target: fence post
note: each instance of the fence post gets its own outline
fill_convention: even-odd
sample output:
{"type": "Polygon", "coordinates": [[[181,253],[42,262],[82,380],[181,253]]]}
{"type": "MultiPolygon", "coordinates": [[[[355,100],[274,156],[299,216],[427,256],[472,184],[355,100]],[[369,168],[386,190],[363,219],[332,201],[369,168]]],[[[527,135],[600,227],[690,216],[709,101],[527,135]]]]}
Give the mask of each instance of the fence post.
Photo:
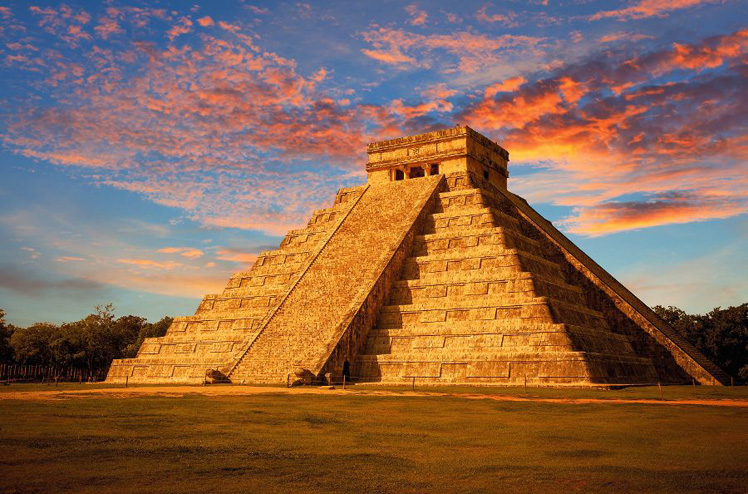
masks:
{"type": "Polygon", "coordinates": [[[527,394],[527,374],[525,374],[524,377],[524,393],[527,394]]]}
{"type": "Polygon", "coordinates": [[[415,391],[416,388],[415,387],[416,378],[414,376],[412,379],[412,391],[415,391]]]}
{"type": "Polygon", "coordinates": [[[347,389],[346,388],[346,376],[344,373],[343,378],[343,390],[347,389]]]}
{"type": "Polygon", "coordinates": [[[664,400],[663,392],[662,387],[660,382],[658,382],[658,386],[660,394],[660,399],[663,400],[664,400]]]}
{"type": "Polygon", "coordinates": [[[126,376],[126,379],[125,386],[127,389],[129,381],[129,376],[126,376]]]}

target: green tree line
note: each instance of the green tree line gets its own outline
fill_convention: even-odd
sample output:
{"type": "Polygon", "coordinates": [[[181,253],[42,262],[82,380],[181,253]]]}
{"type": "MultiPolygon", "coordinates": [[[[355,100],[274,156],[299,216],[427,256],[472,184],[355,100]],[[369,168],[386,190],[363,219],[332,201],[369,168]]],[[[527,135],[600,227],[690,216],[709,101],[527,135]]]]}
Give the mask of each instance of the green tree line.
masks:
{"type": "MultiPolygon", "coordinates": [[[[149,323],[145,318],[129,315],[115,318],[112,304],[97,306],[95,312],[78,321],[56,325],[48,323],[37,323],[25,328],[16,327],[5,323],[5,312],[0,308],[0,363],[13,363],[35,365],[53,365],[86,369],[90,372],[108,367],[113,359],[134,357],[145,338],[163,336],[173,320],[168,316],[155,323],[149,323]]],[[[748,303],[724,309],[718,307],[705,314],[689,314],[676,307],[655,306],[654,311],[716,364],[734,377],[748,381],[748,303]]]]}
{"type": "Polygon", "coordinates": [[[654,311],[711,360],[730,375],[744,381],[748,381],[748,302],[741,305],[724,309],[718,307],[705,314],[688,314],[679,308],[671,306],[667,307],[655,306],[654,311]]]}
{"type": "Polygon", "coordinates": [[[129,315],[115,318],[112,303],[102,306],[97,306],[94,312],[80,320],[59,325],[48,323],[35,323],[28,327],[17,327],[6,323],[4,310],[0,308],[0,363],[15,363],[25,365],[57,366],[85,369],[90,373],[108,367],[113,359],[134,357],[145,338],[163,336],[172,322],[172,317],[166,317],[155,323],[149,323],[145,318],[129,315]]]}

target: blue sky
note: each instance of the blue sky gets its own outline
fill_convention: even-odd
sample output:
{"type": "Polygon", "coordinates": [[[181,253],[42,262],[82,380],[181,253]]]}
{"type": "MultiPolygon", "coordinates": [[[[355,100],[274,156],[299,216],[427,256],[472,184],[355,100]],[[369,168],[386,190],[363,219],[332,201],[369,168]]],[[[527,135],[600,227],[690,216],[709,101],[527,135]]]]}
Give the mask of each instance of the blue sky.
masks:
{"type": "Polygon", "coordinates": [[[303,225],[313,209],[330,205],[337,188],[364,182],[365,143],[465,123],[503,144],[510,152],[510,189],[524,197],[648,304],[676,305],[693,313],[748,301],[747,136],[748,6],[745,2],[696,0],[596,2],[541,2],[461,2],[372,2],[126,2],[0,2],[0,305],[14,324],[77,320],[99,304],[113,302],[119,315],[131,313],[150,318],[193,313],[202,294],[219,292],[232,272],[249,267],[259,252],[276,247],[286,230],[303,225]]]}

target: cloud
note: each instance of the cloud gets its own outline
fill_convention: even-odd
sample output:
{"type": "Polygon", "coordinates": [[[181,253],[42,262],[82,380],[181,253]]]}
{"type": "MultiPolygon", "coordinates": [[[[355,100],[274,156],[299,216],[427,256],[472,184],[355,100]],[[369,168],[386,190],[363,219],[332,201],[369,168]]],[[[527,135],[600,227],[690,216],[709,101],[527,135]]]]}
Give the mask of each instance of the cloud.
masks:
{"type": "Polygon", "coordinates": [[[603,36],[599,38],[599,43],[611,43],[621,41],[629,42],[633,42],[642,40],[647,39],[654,39],[654,36],[643,34],[638,34],[629,32],[619,31],[620,32],[611,33],[603,36]]]}
{"type": "Polygon", "coordinates": [[[62,262],[78,262],[85,261],[86,259],[82,257],[72,256],[58,256],[55,261],[62,262]]]}
{"type": "Polygon", "coordinates": [[[249,10],[253,13],[259,15],[269,14],[269,9],[265,8],[261,8],[253,5],[246,5],[245,8],[249,10]]]}
{"type": "Polygon", "coordinates": [[[524,162],[539,165],[544,170],[511,182],[514,188],[527,193],[532,201],[545,201],[574,208],[573,215],[563,223],[572,232],[585,235],[607,234],[624,230],[734,216],[748,211],[745,189],[748,185],[748,138],[748,105],[740,89],[748,84],[748,74],[741,62],[748,52],[748,34],[745,30],[688,44],[675,44],[670,48],[628,58],[618,52],[604,52],[579,63],[561,66],[547,77],[515,85],[514,91],[500,92],[490,85],[480,99],[466,108],[457,118],[499,139],[509,149],[515,166],[524,162]],[[644,197],[633,201],[619,198],[633,195],[644,197]]]}
{"type": "Polygon", "coordinates": [[[340,104],[320,89],[327,75],[324,68],[306,76],[298,73],[294,62],[257,47],[252,36],[230,31],[221,38],[203,34],[196,46],[158,48],[150,43],[138,42],[119,53],[95,53],[95,63],[77,68],[77,62],[59,61],[58,68],[66,74],[75,68],[80,75],[55,80],[57,102],[48,106],[31,106],[8,117],[9,129],[3,141],[22,155],[61,165],[88,169],[99,183],[139,193],[158,203],[188,211],[188,217],[209,226],[264,230],[277,235],[304,224],[310,211],[331,198],[338,187],[361,177],[356,164],[369,140],[398,132],[395,113],[381,106],[340,104]]]}
{"type": "Polygon", "coordinates": [[[181,17],[178,23],[173,25],[169,30],[167,34],[170,40],[174,41],[173,40],[181,35],[189,33],[192,29],[193,23],[188,17],[181,17]]]}
{"type": "Polygon", "coordinates": [[[30,271],[22,270],[10,265],[4,265],[0,267],[0,288],[25,295],[32,296],[40,296],[52,292],[66,294],[69,296],[77,296],[82,293],[98,292],[103,289],[104,285],[96,281],[84,278],[59,278],[53,275],[42,278],[37,277],[36,274],[30,271]]]}
{"type": "Polygon", "coordinates": [[[488,6],[482,6],[476,13],[476,19],[481,22],[488,23],[494,23],[498,22],[508,26],[514,26],[517,24],[514,20],[515,14],[509,10],[506,15],[502,14],[493,14],[489,15],[487,12],[488,6]]]}
{"type": "Polygon", "coordinates": [[[523,84],[528,81],[522,76],[516,76],[497,83],[492,84],[485,89],[484,94],[484,98],[493,98],[497,93],[504,92],[514,92],[523,84]]]}
{"type": "Polygon", "coordinates": [[[563,221],[570,232],[588,236],[603,235],[623,230],[629,230],[661,225],[696,222],[735,216],[746,211],[746,203],[737,198],[678,192],[672,192],[665,194],[659,194],[645,201],[606,202],[577,210],[578,214],[563,221]]]}
{"type": "Polygon", "coordinates": [[[589,20],[598,20],[608,18],[616,18],[620,20],[631,19],[641,19],[649,17],[663,17],[673,11],[685,9],[705,4],[718,2],[720,0],[641,0],[630,7],[622,9],[612,10],[599,12],[591,16],[589,20]]]}
{"type": "Polygon", "coordinates": [[[40,258],[41,257],[41,253],[37,250],[31,247],[25,246],[27,247],[21,247],[21,251],[22,250],[29,253],[28,255],[28,259],[32,260],[36,260],[40,258]]]}
{"type": "Polygon", "coordinates": [[[426,12],[418,8],[417,4],[411,4],[405,7],[406,12],[409,14],[410,18],[408,22],[410,25],[417,26],[425,26],[428,16],[426,12]]]}
{"type": "Polygon", "coordinates": [[[214,25],[214,21],[211,17],[206,15],[206,16],[202,17],[197,20],[198,24],[203,27],[213,26],[214,25]]]}
{"type": "Polygon", "coordinates": [[[194,248],[182,247],[167,247],[156,250],[159,253],[178,254],[183,257],[190,259],[198,259],[204,255],[203,251],[194,248]]]}
{"type": "Polygon", "coordinates": [[[145,269],[154,269],[171,270],[178,267],[183,267],[184,265],[180,263],[169,261],[163,262],[150,259],[131,259],[123,258],[116,261],[120,263],[134,266],[145,269]]]}
{"type": "Polygon", "coordinates": [[[494,37],[469,31],[459,31],[454,33],[425,35],[387,27],[372,26],[370,30],[360,33],[364,40],[372,45],[372,49],[363,49],[362,52],[369,57],[388,64],[430,67],[437,59],[433,54],[445,52],[457,60],[457,66],[445,68],[447,72],[463,71],[469,73],[473,73],[493,64],[507,63],[532,53],[545,39],[531,36],[506,34],[494,37]]]}

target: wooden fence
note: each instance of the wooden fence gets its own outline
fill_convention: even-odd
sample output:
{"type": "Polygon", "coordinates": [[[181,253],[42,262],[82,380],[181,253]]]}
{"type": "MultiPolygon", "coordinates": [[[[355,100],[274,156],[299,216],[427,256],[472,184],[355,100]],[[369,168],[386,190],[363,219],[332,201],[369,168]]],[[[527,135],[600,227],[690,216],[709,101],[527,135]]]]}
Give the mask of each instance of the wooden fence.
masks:
{"type": "Polygon", "coordinates": [[[91,372],[87,369],[67,367],[32,365],[6,364],[0,364],[0,383],[25,382],[98,382],[105,380],[109,368],[95,369],[91,372]]]}

